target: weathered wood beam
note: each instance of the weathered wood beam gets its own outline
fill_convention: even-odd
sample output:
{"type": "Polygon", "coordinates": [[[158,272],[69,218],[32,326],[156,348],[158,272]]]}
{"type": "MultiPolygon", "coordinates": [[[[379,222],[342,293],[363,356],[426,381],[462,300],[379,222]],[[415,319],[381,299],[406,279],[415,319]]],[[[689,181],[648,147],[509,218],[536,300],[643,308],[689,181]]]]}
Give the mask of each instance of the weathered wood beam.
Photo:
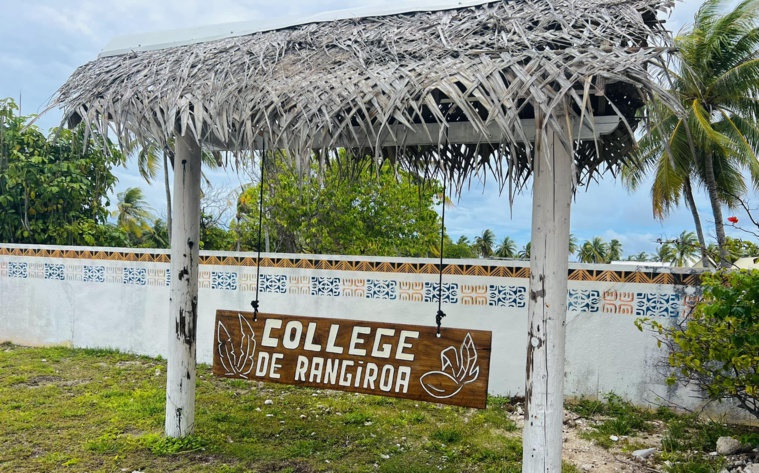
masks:
{"type": "Polygon", "coordinates": [[[568,254],[572,189],[572,158],[555,131],[549,130],[545,140],[537,140],[535,154],[529,300],[528,307],[528,344],[525,403],[525,424],[523,438],[523,473],[556,473],[562,470],[562,449],[563,397],[567,295],[568,254]]]}
{"type": "Polygon", "coordinates": [[[194,138],[178,134],[175,143],[174,195],[171,247],[171,291],[167,371],[166,408],[165,429],[167,437],[179,438],[192,434],[195,422],[196,348],[197,323],[198,273],[200,206],[201,148],[194,138]]]}
{"type": "MultiPolygon", "coordinates": [[[[410,146],[437,146],[441,141],[453,144],[498,144],[513,141],[496,123],[489,124],[484,132],[479,131],[470,122],[455,122],[444,126],[436,123],[416,124],[414,130],[399,124],[386,126],[379,130],[368,132],[360,127],[354,127],[350,132],[344,132],[334,139],[328,136],[324,136],[313,143],[313,148],[341,147],[348,148],[360,147],[373,148],[379,142],[381,147],[410,146]]],[[[579,118],[572,121],[572,138],[587,141],[613,132],[620,125],[620,117],[615,116],[597,116],[592,119],[586,116],[581,127],[579,118]]],[[[525,136],[514,136],[516,142],[533,142],[535,138],[535,119],[522,119],[521,123],[525,136]]],[[[205,133],[204,142],[215,149],[224,150],[233,148],[232,143],[227,143],[210,133],[205,133]]],[[[286,145],[281,140],[272,147],[284,149],[286,145]]],[[[263,140],[257,140],[255,148],[260,151],[263,144],[263,140]]]]}

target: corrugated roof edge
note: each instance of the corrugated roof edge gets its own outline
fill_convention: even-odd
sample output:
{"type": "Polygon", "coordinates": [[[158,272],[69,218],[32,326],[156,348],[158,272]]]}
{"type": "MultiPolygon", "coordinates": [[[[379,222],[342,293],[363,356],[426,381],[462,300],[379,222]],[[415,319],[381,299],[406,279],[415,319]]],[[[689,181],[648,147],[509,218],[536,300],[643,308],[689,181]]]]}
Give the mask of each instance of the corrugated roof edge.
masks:
{"type": "Polygon", "coordinates": [[[100,53],[99,57],[115,56],[138,51],[149,51],[194,44],[228,38],[248,35],[260,32],[271,31],[309,24],[355,18],[377,17],[419,12],[452,10],[493,3],[500,0],[418,0],[402,7],[391,8],[365,7],[326,12],[299,19],[290,18],[274,20],[265,24],[257,21],[238,22],[172,30],[118,36],[111,40],[100,53]]]}

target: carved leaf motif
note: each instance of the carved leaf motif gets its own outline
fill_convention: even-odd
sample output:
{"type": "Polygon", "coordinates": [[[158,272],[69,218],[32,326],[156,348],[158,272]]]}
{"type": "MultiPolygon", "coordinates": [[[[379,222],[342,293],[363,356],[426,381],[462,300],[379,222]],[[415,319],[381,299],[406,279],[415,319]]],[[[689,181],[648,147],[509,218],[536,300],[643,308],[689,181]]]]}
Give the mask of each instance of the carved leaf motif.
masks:
{"type": "Polygon", "coordinates": [[[249,322],[244,318],[242,314],[238,314],[238,321],[240,325],[240,340],[239,351],[235,349],[230,333],[223,323],[219,321],[217,327],[217,334],[218,352],[221,365],[226,371],[225,375],[230,376],[239,375],[245,378],[254,369],[254,357],[256,345],[255,336],[254,332],[249,322]]]}
{"type": "Polygon", "coordinates": [[[459,383],[454,377],[445,372],[439,371],[427,373],[420,378],[420,381],[424,389],[432,396],[439,399],[445,399],[455,396],[462,389],[464,385],[459,383]]]}
{"type": "Polygon", "coordinates": [[[458,381],[463,384],[467,384],[476,380],[479,374],[479,368],[477,365],[477,351],[470,334],[468,333],[463,341],[460,352],[462,360],[461,366],[462,368],[457,377],[458,381]]]}
{"type": "Polygon", "coordinates": [[[217,328],[217,333],[218,351],[221,364],[226,371],[226,375],[233,375],[234,373],[235,361],[234,348],[232,343],[231,336],[222,322],[219,322],[217,328]]]}
{"type": "Polygon", "coordinates": [[[442,399],[449,398],[458,394],[465,385],[473,382],[478,378],[480,370],[477,364],[478,358],[476,348],[469,332],[465,338],[459,350],[451,346],[441,352],[441,370],[429,372],[420,377],[420,382],[427,393],[435,398],[442,399]]]}
{"type": "Polygon", "coordinates": [[[237,362],[236,372],[245,378],[253,370],[254,364],[253,360],[256,346],[255,335],[250,323],[244,318],[242,314],[238,314],[240,324],[241,342],[240,350],[241,354],[237,362]]]}

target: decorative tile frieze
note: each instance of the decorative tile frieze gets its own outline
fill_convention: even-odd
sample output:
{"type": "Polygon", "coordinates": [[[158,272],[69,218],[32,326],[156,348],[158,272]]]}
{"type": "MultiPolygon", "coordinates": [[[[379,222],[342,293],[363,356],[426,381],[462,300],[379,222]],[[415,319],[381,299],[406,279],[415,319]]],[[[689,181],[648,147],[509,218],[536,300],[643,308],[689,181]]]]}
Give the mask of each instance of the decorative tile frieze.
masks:
{"type": "Polygon", "coordinates": [[[311,291],[311,277],[307,276],[290,276],[289,278],[288,293],[295,295],[310,295],[311,291]]]}
{"type": "Polygon", "coordinates": [[[123,284],[132,285],[142,286],[146,286],[148,282],[147,272],[147,268],[123,268],[123,284]]]}
{"type": "Polygon", "coordinates": [[[384,280],[368,279],[366,298],[370,299],[391,300],[396,300],[398,297],[398,282],[394,280],[384,280]]]}
{"type": "Polygon", "coordinates": [[[65,264],[44,263],[44,278],[47,280],[58,280],[62,281],[66,279],[65,276],[65,264]]]}
{"type": "Polygon", "coordinates": [[[489,293],[487,285],[468,285],[462,284],[460,288],[460,302],[465,305],[487,306],[489,293]]]}
{"type": "Polygon", "coordinates": [[[347,297],[366,298],[366,280],[364,279],[344,278],[346,279],[342,279],[341,293],[343,297],[347,297]]]}
{"type": "Polygon", "coordinates": [[[522,308],[526,307],[526,287],[521,286],[490,285],[488,288],[488,305],[493,306],[512,308],[522,308]]]}
{"type": "Polygon", "coordinates": [[[340,287],[340,279],[332,277],[311,277],[310,288],[310,296],[322,296],[339,297],[341,296],[340,287]]]}
{"type": "Polygon", "coordinates": [[[413,281],[399,281],[399,285],[398,289],[399,293],[399,297],[401,301],[418,302],[423,302],[425,294],[425,283],[420,281],[419,282],[413,281]]]}
{"type": "Polygon", "coordinates": [[[83,282],[98,283],[105,283],[105,266],[97,265],[83,265],[83,282]]]}
{"type": "Polygon", "coordinates": [[[613,291],[604,291],[602,295],[602,303],[601,312],[605,314],[633,315],[636,297],[635,292],[620,292],[612,290],[613,291]]]}
{"type": "Polygon", "coordinates": [[[600,299],[600,291],[596,290],[574,289],[570,289],[568,292],[568,297],[567,310],[579,312],[595,313],[599,311],[600,299]]]}
{"type": "Polygon", "coordinates": [[[635,313],[636,317],[667,318],[676,318],[680,316],[681,302],[681,298],[680,294],[653,293],[636,293],[636,308],[635,313]]]}
{"type": "Polygon", "coordinates": [[[29,264],[25,262],[9,262],[8,267],[8,276],[11,278],[18,278],[25,279],[29,277],[28,270],[29,264]]]}
{"type": "Polygon", "coordinates": [[[459,300],[459,287],[458,283],[442,283],[442,291],[440,291],[440,283],[434,282],[424,282],[424,302],[438,302],[442,296],[442,302],[448,304],[456,304],[459,300]]]}
{"type": "Polygon", "coordinates": [[[233,291],[237,291],[238,287],[238,274],[234,272],[211,271],[211,289],[215,289],[233,291]]]}

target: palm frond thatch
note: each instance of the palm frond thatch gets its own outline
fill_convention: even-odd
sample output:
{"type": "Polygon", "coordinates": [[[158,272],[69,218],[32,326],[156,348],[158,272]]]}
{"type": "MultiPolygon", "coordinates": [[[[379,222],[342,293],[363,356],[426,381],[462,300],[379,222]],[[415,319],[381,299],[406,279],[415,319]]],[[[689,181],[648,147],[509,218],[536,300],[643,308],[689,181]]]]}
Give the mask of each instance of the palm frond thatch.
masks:
{"type": "Polygon", "coordinates": [[[82,120],[103,132],[109,126],[123,144],[133,140],[167,142],[175,132],[188,133],[207,144],[236,151],[258,149],[261,139],[301,160],[310,159],[313,149],[353,148],[358,156],[367,154],[431,173],[441,173],[460,184],[467,178],[489,170],[501,183],[523,184],[532,169],[531,148],[522,120],[537,117],[538,136],[566,125],[565,113],[587,121],[595,115],[619,115],[624,123],[613,133],[594,141],[563,140],[565,146],[574,148],[577,173],[583,179],[605,169],[616,169],[632,146],[636,111],[650,95],[667,95],[649,75],[649,65],[660,62],[671,41],[656,16],[673,8],[672,0],[503,0],[460,9],[330,21],[169,48],[99,58],[77,69],[53,100],[55,105],[63,105],[65,120],[82,120]],[[499,142],[449,143],[446,133],[449,123],[466,122],[483,138],[495,127],[502,138],[499,142]],[[427,132],[431,144],[405,146],[401,129],[427,132]],[[388,147],[386,134],[394,144],[388,147]]]}

